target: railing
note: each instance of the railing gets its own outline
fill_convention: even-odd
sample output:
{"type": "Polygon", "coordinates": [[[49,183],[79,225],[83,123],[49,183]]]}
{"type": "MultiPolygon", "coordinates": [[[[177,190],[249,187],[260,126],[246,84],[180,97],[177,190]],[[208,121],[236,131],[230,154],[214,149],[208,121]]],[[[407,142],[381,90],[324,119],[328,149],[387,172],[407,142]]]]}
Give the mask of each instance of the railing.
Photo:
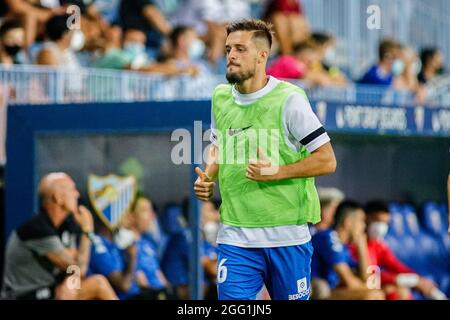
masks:
{"type": "MultiPolygon", "coordinates": [[[[226,81],[224,75],[218,75],[203,77],[191,77],[187,76],[175,77],[167,77],[159,75],[137,72],[99,69],[81,69],[76,72],[34,65],[20,65],[9,68],[0,65],[0,84],[9,104],[49,104],[122,102],[145,101],[204,100],[210,98],[215,86],[226,81]]],[[[411,105],[415,104],[414,95],[409,92],[398,91],[382,86],[368,86],[351,84],[345,87],[334,87],[308,88],[300,81],[292,81],[297,85],[305,89],[310,99],[346,102],[351,103],[411,105]]],[[[450,77],[448,81],[436,82],[440,84],[435,86],[433,104],[444,104],[440,96],[447,98],[450,90],[450,77]]]]}

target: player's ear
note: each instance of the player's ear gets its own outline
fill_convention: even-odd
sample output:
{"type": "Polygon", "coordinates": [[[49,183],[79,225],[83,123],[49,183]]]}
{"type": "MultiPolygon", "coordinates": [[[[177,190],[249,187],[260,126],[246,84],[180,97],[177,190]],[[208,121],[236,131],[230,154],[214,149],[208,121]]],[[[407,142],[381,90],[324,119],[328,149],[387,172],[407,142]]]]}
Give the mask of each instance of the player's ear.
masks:
{"type": "Polygon", "coordinates": [[[268,57],[268,51],[264,50],[260,50],[262,51],[259,51],[258,59],[258,63],[263,63],[267,61],[268,57]]]}

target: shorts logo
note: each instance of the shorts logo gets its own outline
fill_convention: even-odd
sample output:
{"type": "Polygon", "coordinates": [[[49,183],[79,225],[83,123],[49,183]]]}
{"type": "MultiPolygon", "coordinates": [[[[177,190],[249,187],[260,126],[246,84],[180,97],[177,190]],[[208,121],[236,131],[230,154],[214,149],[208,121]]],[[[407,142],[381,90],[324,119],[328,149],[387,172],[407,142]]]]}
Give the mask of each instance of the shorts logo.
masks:
{"type": "Polygon", "coordinates": [[[298,280],[297,281],[297,292],[298,293],[289,295],[289,300],[298,300],[305,297],[305,296],[309,297],[310,293],[310,290],[308,286],[307,278],[305,277],[298,280]]]}

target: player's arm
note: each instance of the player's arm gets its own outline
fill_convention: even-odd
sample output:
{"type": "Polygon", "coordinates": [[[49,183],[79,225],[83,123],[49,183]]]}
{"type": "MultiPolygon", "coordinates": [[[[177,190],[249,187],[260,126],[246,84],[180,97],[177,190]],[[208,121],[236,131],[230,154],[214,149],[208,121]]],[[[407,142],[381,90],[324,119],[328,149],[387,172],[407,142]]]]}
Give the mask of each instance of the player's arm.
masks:
{"type": "Polygon", "coordinates": [[[135,245],[132,245],[126,249],[128,257],[128,262],[126,268],[122,272],[118,271],[111,272],[108,276],[107,275],[108,279],[114,287],[119,289],[124,292],[127,292],[133,283],[136,267],[137,249],[135,245]]]}
{"type": "Polygon", "coordinates": [[[208,151],[206,162],[205,171],[203,172],[199,167],[195,168],[198,177],[194,185],[194,189],[197,197],[201,200],[206,201],[212,198],[215,184],[215,180],[217,177],[219,169],[218,158],[219,151],[218,147],[213,144],[211,144],[208,151]]]}

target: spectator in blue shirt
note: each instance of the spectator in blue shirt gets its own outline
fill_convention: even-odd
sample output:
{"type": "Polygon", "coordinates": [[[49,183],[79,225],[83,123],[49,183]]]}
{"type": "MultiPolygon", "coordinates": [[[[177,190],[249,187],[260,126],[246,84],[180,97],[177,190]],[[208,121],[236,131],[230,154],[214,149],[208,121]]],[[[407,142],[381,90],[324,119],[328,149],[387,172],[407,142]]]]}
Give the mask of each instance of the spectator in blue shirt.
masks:
{"type": "Polygon", "coordinates": [[[142,291],[146,292],[146,296],[156,299],[167,299],[171,294],[168,282],[161,270],[155,241],[149,233],[152,225],[156,222],[156,218],[151,201],[143,197],[139,197],[135,202],[130,218],[131,229],[134,231],[136,236],[137,254],[136,281],[142,291]]]}
{"type": "Polygon", "coordinates": [[[395,41],[391,39],[384,39],[379,45],[379,63],[371,67],[366,73],[359,81],[360,84],[385,85],[390,86],[397,75],[401,74],[404,68],[404,64],[400,58],[401,49],[401,45],[395,41]]]}
{"type": "Polygon", "coordinates": [[[334,220],[334,228],[320,231],[313,236],[312,240],[314,251],[312,262],[312,278],[313,298],[320,299],[326,298],[333,299],[349,299],[353,300],[370,299],[385,299],[381,290],[369,289],[366,284],[368,266],[367,239],[365,235],[365,214],[361,206],[355,202],[351,201],[344,201],[337,208],[334,220]],[[354,243],[358,250],[359,266],[354,259],[348,247],[350,243],[354,243]]]}
{"type": "Polygon", "coordinates": [[[137,247],[132,239],[126,242],[132,243],[122,250],[115,242],[113,238],[113,233],[97,218],[96,225],[96,235],[92,245],[91,256],[89,270],[91,274],[100,274],[106,277],[115,289],[120,299],[129,299],[139,294],[140,290],[135,280],[135,274],[137,263],[137,247]]]}

